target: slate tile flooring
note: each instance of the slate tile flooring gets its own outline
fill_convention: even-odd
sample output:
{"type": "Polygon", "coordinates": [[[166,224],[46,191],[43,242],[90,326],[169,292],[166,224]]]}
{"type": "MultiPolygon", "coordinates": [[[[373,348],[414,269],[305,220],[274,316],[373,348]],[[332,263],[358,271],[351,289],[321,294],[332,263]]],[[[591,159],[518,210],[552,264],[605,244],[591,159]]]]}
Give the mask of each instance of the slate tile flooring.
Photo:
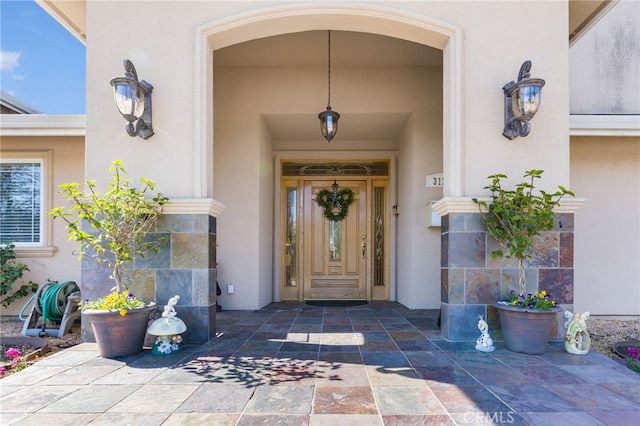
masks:
{"type": "Polygon", "coordinates": [[[514,424],[519,425],[625,425],[640,424],[640,375],[595,352],[582,356],[567,354],[559,343],[551,343],[545,355],[524,355],[505,350],[499,341],[495,353],[476,352],[474,343],[448,342],[440,337],[436,310],[410,310],[395,302],[373,302],[366,305],[347,308],[314,307],[299,303],[273,303],[257,311],[223,311],[217,314],[217,337],[204,345],[186,345],[182,352],[165,357],[151,355],[148,350],[131,358],[110,360],[99,358],[95,344],[85,343],[48,357],[25,370],[0,380],[0,424],[5,425],[207,425],[308,425],[321,426],[514,424]]]}

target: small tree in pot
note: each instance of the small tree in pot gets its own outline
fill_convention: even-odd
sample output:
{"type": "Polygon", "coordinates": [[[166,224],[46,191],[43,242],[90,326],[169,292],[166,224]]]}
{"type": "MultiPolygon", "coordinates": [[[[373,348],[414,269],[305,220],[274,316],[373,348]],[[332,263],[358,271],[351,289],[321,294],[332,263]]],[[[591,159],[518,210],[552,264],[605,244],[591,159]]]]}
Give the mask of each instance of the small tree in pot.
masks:
{"type": "MultiPolygon", "coordinates": [[[[79,251],[81,257],[90,254],[97,262],[106,264],[112,271],[111,277],[116,284],[111,293],[95,301],[83,301],[82,306],[83,310],[92,310],[118,312],[120,316],[124,316],[132,309],[144,307],[145,303],[128,293],[127,287],[123,282],[123,270],[138,257],[143,257],[151,251],[159,252],[166,239],[148,237],[148,233],[153,230],[164,205],[168,202],[168,198],[158,194],[151,199],[147,199],[147,193],[154,190],[155,182],[145,178],[140,179],[141,189],[134,188],[128,178],[122,161],[114,160],[109,170],[113,174],[106,193],[98,193],[95,181],[86,181],[86,192],[81,190],[78,183],[60,184],[60,192],[72,205],[67,211],[61,206],[48,212],[52,217],[64,219],[70,240],[80,242],[79,251]],[[82,229],[83,222],[93,228],[89,230],[82,229]]],[[[96,331],[96,320],[92,319],[92,325],[96,331]]],[[[145,324],[141,340],[144,339],[145,324]]],[[[101,342],[96,332],[96,339],[101,342]]]]}
{"type": "Polygon", "coordinates": [[[491,236],[495,238],[503,249],[492,251],[492,258],[514,258],[518,261],[519,277],[519,296],[525,296],[526,281],[524,272],[525,261],[530,258],[536,237],[545,231],[551,231],[554,227],[554,208],[560,205],[560,200],[566,195],[574,196],[573,192],[560,185],[555,193],[548,193],[542,190],[535,193],[534,180],[542,177],[543,170],[534,170],[525,171],[524,178],[529,180],[517,184],[513,190],[508,190],[502,187],[502,180],[508,177],[503,174],[496,174],[488,176],[492,183],[484,188],[491,191],[491,203],[473,197],[474,202],[479,205],[484,212],[482,220],[491,236]]]}
{"type": "MultiPolygon", "coordinates": [[[[565,195],[574,196],[573,192],[562,186],[558,186],[558,190],[552,194],[535,188],[535,179],[542,178],[543,170],[532,169],[524,173],[525,180],[510,190],[503,187],[501,182],[508,177],[503,174],[496,174],[488,176],[492,183],[484,188],[491,191],[491,202],[472,198],[483,214],[482,220],[486,227],[489,234],[497,241],[501,248],[492,252],[492,258],[515,258],[518,263],[518,285],[519,291],[517,295],[512,290],[508,304],[525,310],[540,311],[547,311],[552,309],[556,304],[545,291],[526,294],[525,261],[532,257],[532,251],[536,238],[543,232],[553,230],[555,223],[554,209],[559,206],[561,200],[565,195]]],[[[504,329],[504,321],[502,321],[506,342],[508,333],[504,329]]]]}

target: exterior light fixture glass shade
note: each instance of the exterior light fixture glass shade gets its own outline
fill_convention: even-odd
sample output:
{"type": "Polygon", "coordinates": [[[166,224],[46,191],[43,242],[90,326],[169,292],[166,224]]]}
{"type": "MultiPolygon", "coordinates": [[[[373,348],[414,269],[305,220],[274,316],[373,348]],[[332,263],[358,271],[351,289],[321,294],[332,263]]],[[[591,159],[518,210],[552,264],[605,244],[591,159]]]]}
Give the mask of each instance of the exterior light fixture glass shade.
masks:
{"type": "Polygon", "coordinates": [[[125,77],[119,77],[112,79],[110,83],[114,90],[114,100],[119,111],[127,122],[125,128],[128,134],[133,137],[139,136],[146,140],[154,134],[151,119],[151,93],[154,86],[143,80],[139,82],[134,65],[128,60],[124,60],[125,77]]]}
{"type": "Polygon", "coordinates": [[[143,87],[136,84],[125,78],[113,78],[112,83],[114,90],[114,100],[119,111],[128,122],[133,122],[139,119],[142,115],[144,111],[144,104],[146,93],[143,87]]]}
{"type": "Polygon", "coordinates": [[[517,82],[512,81],[506,84],[503,88],[505,98],[504,103],[505,124],[503,132],[503,136],[511,140],[519,136],[524,137],[528,135],[531,129],[531,125],[530,121],[536,113],[539,107],[541,98],[541,89],[546,84],[544,80],[536,78],[530,78],[531,61],[525,61],[521,67],[517,82]]]}
{"type": "Polygon", "coordinates": [[[338,127],[338,121],[340,117],[340,114],[332,110],[330,105],[331,103],[331,31],[328,31],[328,96],[327,107],[325,111],[319,113],[318,117],[320,120],[321,132],[324,138],[329,142],[335,137],[338,127]]]}
{"type": "Polygon", "coordinates": [[[327,109],[319,114],[318,117],[320,120],[321,132],[324,138],[330,143],[333,138],[337,134],[338,125],[338,121],[340,117],[340,114],[334,111],[332,111],[330,106],[327,106],[327,109]]]}

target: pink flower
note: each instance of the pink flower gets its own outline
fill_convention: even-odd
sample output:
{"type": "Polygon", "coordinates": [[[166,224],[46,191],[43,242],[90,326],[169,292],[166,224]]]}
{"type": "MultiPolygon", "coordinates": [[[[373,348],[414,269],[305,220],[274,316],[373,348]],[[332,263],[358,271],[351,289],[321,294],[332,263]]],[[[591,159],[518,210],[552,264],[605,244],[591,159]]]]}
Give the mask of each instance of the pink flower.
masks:
{"type": "Polygon", "coordinates": [[[5,367],[4,366],[0,366],[0,376],[4,375],[6,372],[7,371],[5,367]]]}
{"type": "Polygon", "coordinates": [[[638,358],[639,353],[639,349],[636,347],[629,347],[627,350],[628,354],[633,358],[638,358]]]}
{"type": "Polygon", "coordinates": [[[19,350],[15,348],[11,348],[6,351],[6,355],[11,359],[13,360],[22,356],[19,350]]]}

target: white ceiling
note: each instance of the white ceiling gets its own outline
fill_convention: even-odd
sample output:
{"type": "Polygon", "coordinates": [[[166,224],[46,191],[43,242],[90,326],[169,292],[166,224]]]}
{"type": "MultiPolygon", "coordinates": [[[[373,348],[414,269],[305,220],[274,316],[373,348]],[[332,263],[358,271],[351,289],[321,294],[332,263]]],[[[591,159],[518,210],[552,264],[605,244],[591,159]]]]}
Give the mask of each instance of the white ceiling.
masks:
{"type": "MultiPolygon", "coordinates": [[[[214,66],[219,67],[271,67],[326,66],[328,50],[328,33],[324,31],[310,31],[266,38],[251,41],[214,51],[214,66]]],[[[442,51],[426,46],[393,38],[365,33],[331,31],[331,64],[337,66],[442,66],[442,51]]],[[[391,141],[398,140],[409,117],[409,112],[402,112],[382,114],[341,113],[338,132],[340,140],[366,140],[391,141]]],[[[292,114],[267,114],[262,116],[274,141],[313,141],[321,138],[319,121],[316,114],[290,113],[292,114]]]]}
{"type": "MultiPolygon", "coordinates": [[[[347,140],[356,141],[360,140],[371,141],[394,141],[398,139],[403,130],[410,115],[408,112],[396,112],[392,113],[342,113],[339,121],[338,132],[341,140],[347,140]]],[[[274,141],[312,141],[322,139],[320,131],[320,122],[317,114],[267,114],[262,116],[274,141]]]]}

